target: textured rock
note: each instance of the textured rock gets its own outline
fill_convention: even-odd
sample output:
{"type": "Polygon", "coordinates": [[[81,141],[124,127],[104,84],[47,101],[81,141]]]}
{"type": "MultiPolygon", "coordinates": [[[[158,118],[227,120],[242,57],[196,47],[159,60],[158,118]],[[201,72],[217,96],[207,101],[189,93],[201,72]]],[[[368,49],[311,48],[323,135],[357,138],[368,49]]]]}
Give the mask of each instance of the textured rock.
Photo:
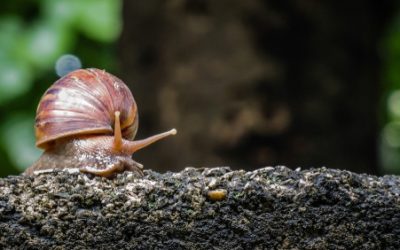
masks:
{"type": "Polygon", "coordinates": [[[42,173],[34,177],[12,176],[0,180],[0,248],[61,249],[125,249],[129,248],[146,249],[152,248],[175,249],[377,249],[400,249],[400,178],[396,176],[379,177],[323,168],[310,170],[291,170],[285,167],[267,167],[252,172],[232,171],[226,167],[206,169],[187,168],[179,173],[160,174],[146,169],[143,179],[131,173],[124,173],[111,180],[76,173],[60,172],[42,173]]]}

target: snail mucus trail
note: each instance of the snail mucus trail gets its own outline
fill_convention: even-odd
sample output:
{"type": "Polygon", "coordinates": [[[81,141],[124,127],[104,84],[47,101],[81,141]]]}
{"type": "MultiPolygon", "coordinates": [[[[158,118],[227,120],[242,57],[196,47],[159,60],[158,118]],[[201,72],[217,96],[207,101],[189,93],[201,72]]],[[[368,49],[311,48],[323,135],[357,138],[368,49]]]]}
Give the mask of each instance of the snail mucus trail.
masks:
{"type": "Polygon", "coordinates": [[[130,171],[142,173],[142,165],[132,160],[132,154],[138,150],[168,136],[176,134],[176,129],[172,129],[166,132],[155,135],[145,139],[133,141],[138,128],[138,116],[137,107],[132,94],[127,86],[118,78],[102,70],[92,68],[88,69],[79,69],[69,73],[54,83],[43,95],[37,109],[35,125],[36,146],[45,150],[39,159],[23,173],[31,176],[35,171],[51,169],[78,168],[82,172],[110,178],[123,171],[130,171]]]}

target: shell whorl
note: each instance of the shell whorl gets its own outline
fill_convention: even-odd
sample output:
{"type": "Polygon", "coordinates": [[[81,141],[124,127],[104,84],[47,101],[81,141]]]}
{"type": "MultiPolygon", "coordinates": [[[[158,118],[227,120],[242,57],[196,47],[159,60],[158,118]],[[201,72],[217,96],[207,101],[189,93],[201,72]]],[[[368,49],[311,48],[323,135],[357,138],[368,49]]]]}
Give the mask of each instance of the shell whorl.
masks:
{"type": "Polygon", "coordinates": [[[90,69],[79,69],[68,74],[56,81],[44,94],[39,104],[37,109],[35,125],[36,145],[41,148],[46,148],[53,141],[58,139],[76,135],[103,134],[113,134],[114,112],[120,111],[122,137],[131,141],[134,138],[138,127],[138,122],[137,107],[131,92],[127,86],[118,78],[102,70],[92,68],[90,69]]]}

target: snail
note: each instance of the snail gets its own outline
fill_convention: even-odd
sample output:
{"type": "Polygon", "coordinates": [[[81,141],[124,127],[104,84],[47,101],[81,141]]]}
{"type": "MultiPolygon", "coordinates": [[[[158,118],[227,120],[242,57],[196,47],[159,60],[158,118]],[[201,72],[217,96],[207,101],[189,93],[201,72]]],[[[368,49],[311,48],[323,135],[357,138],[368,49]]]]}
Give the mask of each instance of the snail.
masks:
{"type": "Polygon", "coordinates": [[[36,171],[51,169],[78,168],[82,172],[110,178],[123,171],[130,171],[142,173],[143,166],[132,159],[132,154],[138,150],[170,135],[177,134],[175,129],[140,140],[133,141],[138,128],[138,115],[137,106],[129,89],[120,79],[102,70],[91,68],[87,69],[80,69],[73,71],[56,81],[43,95],[37,108],[35,126],[36,146],[45,150],[38,160],[23,173],[30,176],[36,171]]]}

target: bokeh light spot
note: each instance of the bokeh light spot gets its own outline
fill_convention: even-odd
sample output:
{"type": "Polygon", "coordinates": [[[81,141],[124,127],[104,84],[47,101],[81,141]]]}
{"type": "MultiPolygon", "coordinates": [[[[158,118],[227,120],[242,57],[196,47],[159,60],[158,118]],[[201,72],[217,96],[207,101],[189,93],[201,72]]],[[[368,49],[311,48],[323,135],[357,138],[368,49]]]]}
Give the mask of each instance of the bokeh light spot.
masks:
{"type": "Polygon", "coordinates": [[[56,74],[61,77],[73,71],[81,68],[82,66],[81,62],[79,58],[75,56],[70,54],[66,54],[66,55],[61,56],[57,61],[55,66],[56,74]]]}

